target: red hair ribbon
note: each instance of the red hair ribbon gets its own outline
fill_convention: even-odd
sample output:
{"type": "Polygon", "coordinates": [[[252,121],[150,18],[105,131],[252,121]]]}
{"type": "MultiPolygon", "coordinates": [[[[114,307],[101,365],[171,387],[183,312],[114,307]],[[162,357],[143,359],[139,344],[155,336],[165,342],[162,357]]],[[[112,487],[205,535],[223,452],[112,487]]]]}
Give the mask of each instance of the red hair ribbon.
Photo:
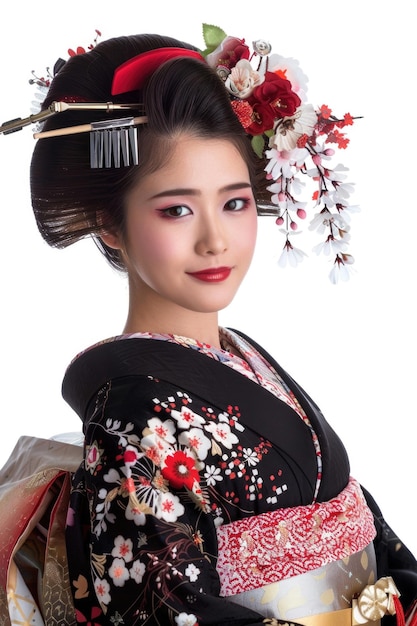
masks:
{"type": "Polygon", "coordinates": [[[111,94],[116,95],[138,90],[143,87],[145,80],[161,65],[172,58],[181,57],[190,57],[206,62],[204,57],[198,52],[190,49],[173,47],[166,47],[152,50],[142,53],[130,59],[118,67],[114,72],[111,94]]]}

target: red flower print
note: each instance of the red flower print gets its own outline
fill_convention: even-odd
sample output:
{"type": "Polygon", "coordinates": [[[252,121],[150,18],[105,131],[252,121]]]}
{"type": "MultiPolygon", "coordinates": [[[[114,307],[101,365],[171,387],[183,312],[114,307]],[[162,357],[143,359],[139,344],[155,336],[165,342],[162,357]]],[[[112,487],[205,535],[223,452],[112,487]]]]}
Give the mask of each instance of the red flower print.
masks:
{"type": "Polygon", "coordinates": [[[95,621],[102,615],[102,610],[98,607],[91,607],[91,614],[90,618],[88,618],[82,614],[79,610],[75,610],[77,623],[84,624],[87,626],[100,626],[100,622],[95,621]]]}
{"type": "Polygon", "coordinates": [[[165,460],[165,465],[162,469],[162,474],[169,482],[173,487],[178,489],[185,487],[191,490],[195,482],[199,482],[199,474],[195,466],[195,459],[187,454],[185,451],[178,450],[172,454],[167,456],[165,460]]]}

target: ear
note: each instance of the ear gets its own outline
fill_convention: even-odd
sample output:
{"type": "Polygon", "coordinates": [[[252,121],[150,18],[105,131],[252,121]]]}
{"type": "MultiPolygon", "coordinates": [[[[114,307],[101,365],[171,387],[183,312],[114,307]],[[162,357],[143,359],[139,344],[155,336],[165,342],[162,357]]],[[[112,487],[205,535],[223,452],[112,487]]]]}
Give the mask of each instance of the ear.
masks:
{"type": "Polygon", "coordinates": [[[97,225],[101,229],[97,232],[97,236],[104,242],[104,244],[113,249],[122,249],[122,242],[118,232],[106,230],[106,226],[105,211],[98,211],[96,215],[96,219],[97,225]]]}
{"type": "Polygon", "coordinates": [[[107,231],[102,231],[99,235],[100,239],[109,247],[113,249],[123,250],[123,246],[120,238],[118,234],[109,232],[107,231]]]}

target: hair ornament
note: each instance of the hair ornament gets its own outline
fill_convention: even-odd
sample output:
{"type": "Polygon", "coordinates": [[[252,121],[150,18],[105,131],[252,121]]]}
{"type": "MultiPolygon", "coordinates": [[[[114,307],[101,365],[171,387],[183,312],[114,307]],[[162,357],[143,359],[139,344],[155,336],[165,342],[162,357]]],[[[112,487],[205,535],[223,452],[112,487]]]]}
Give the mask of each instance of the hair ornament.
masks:
{"type": "Polygon", "coordinates": [[[265,174],[270,183],[268,187],[272,201],[259,207],[260,214],[274,215],[285,240],[278,262],[280,266],[296,266],[307,256],[303,250],[293,244],[293,237],[301,233],[300,225],[312,208],[309,230],[317,232],[322,240],[312,251],[332,257],[333,265],[329,276],[332,283],[348,279],[354,259],[348,251],[351,214],[359,210],[349,199],[354,188],[346,179],[347,168],[339,164],[332,167],[331,161],[337,151],[345,149],[349,143],[345,130],[357,119],[347,113],[341,117],[336,117],[328,106],[314,107],[306,98],[308,80],[296,60],[273,53],[270,43],[261,39],[254,41],[251,47],[246,44],[245,39],[229,36],[217,26],[203,24],[203,35],[206,48],[203,54],[208,62],[217,72],[230,96],[232,106],[244,129],[251,138],[252,146],[257,155],[266,160],[265,174]]]}
{"type": "MultiPolygon", "coordinates": [[[[48,94],[49,88],[54,77],[56,76],[66,63],[67,62],[63,58],[59,57],[54,64],[53,67],[46,67],[46,71],[45,75],[38,76],[33,69],[31,73],[33,77],[29,79],[29,84],[34,85],[35,87],[34,99],[31,104],[31,113],[36,114],[40,112],[42,104],[48,94]]],[[[69,58],[86,53],[86,52],[94,49],[98,42],[99,37],[102,35],[100,30],[95,29],[94,33],[95,35],[93,41],[85,47],[78,45],[75,49],[69,48],[67,52],[69,58]]],[[[42,129],[42,123],[40,122],[36,125],[35,129],[40,132],[42,129]]],[[[73,101],[70,96],[64,96],[60,99],[67,101],[73,101]]]]}
{"type": "Polygon", "coordinates": [[[117,68],[114,73],[111,91],[112,95],[118,95],[141,89],[146,81],[155,71],[161,65],[171,59],[181,57],[194,58],[205,62],[204,57],[198,52],[190,49],[171,47],[165,47],[152,50],[138,55],[127,61],[117,68]]]}
{"type": "MultiPolygon", "coordinates": [[[[34,133],[34,139],[41,139],[90,132],[90,164],[92,168],[104,168],[137,165],[139,160],[137,132],[134,130],[137,125],[146,123],[148,117],[142,115],[111,119],[106,119],[86,124],[72,126],[34,133]]],[[[137,110],[140,105],[136,104],[95,103],[79,102],[63,102],[52,102],[47,109],[23,119],[19,118],[7,122],[0,127],[0,132],[7,134],[21,130],[24,126],[41,122],[58,113],[71,110],[95,110],[109,112],[120,110],[124,111],[133,109],[137,110]]]]}
{"type": "MultiPolygon", "coordinates": [[[[130,109],[142,112],[143,106],[138,103],[131,104],[95,103],[80,102],[78,97],[65,96],[61,102],[53,102],[45,111],[40,108],[45,99],[54,76],[58,73],[65,63],[64,59],[58,59],[51,74],[49,66],[46,70],[46,77],[38,77],[33,70],[29,82],[38,88],[37,101],[33,102],[32,114],[26,118],[17,118],[0,125],[0,134],[7,134],[17,131],[30,124],[37,124],[37,131],[33,135],[35,139],[41,139],[90,132],[90,164],[92,168],[105,168],[137,165],[139,160],[138,138],[134,127],[146,123],[148,118],[144,115],[117,119],[102,120],[88,124],[72,126],[46,131],[42,130],[44,121],[57,113],[69,110],[103,110],[108,113],[120,109],[130,109]]],[[[145,52],[130,59],[117,68],[114,73],[111,91],[112,97],[141,89],[144,83],[160,65],[173,58],[182,57],[195,58],[205,63],[205,59],[199,52],[185,48],[166,47],[145,52]]],[[[69,48],[68,52],[70,57],[88,52],[84,47],[78,46],[75,51],[69,48]]],[[[88,50],[93,50],[101,33],[97,29],[94,44],[88,45],[88,50]]]]}
{"type": "MultiPolygon", "coordinates": [[[[349,145],[346,129],[357,119],[348,113],[336,117],[327,105],[313,106],[307,99],[307,79],[297,60],[274,53],[269,42],[262,39],[254,40],[250,47],[243,38],[229,36],[219,27],[203,23],[204,52],[183,48],[162,48],[143,53],[123,63],[114,72],[111,95],[118,96],[139,90],[156,69],[168,60],[179,57],[192,57],[207,63],[215,69],[230,97],[231,106],[250,140],[254,151],[265,164],[265,175],[270,198],[257,205],[259,214],[273,216],[285,241],[277,265],[295,267],[307,256],[303,249],[294,245],[294,237],[303,233],[301,223],[309,222],[308,231],[317,233],[321,241],[312,249],[315,253],[329,257],[333,262],[329,277],[332,283],[349,279],[354,260],[349,251],[351,214],[360,209],[349,201],[355,186],[346,181],[347,168],[340,164],[332,165],[335,154],[349,145]]],[[[47,109],[35,111],[29,117],[10,120],[0,126],[0,134],[10,134],[29,124],[38,124],[38,132],[33,133],[36,139],[85,132],[90,132],[90,161],[93,168],[121,167],[138,163],[138,143],[136,126],[146,123],[147,118],[140,103],[123,104],[82,102],[69,94],[52,103],[47,109]],[[42,123],[52,115],[75,108],[102,111],[96,122],[43,132],[42,123]],[[129,116],[116,119],[106,118],[106,113],[124,109],[130,111],[129,116]]],[[[51,80],[66,62],[60,59],[55,63],[53,76],[47,68],[46,78],[34,75],[30,82],[42,90],[44,100],[51,80]]],[[[84,54],[86,49],[78,46],[76,50],[68,50],[69,55],[84,54]]],[[[96,30],[97,38],[87,49],[92,49],[101,33],[96,30]]]]}
{"type": "Polygon", "coordinates": [[[91,124],[90,141],[90,164],[92,168],[113,167],[120,168],[121,166],[138,165],[139,161],[138,142],[138,136],[134,126],[137,124],[134,117],[115,120],[96,122],[91,124]]]}

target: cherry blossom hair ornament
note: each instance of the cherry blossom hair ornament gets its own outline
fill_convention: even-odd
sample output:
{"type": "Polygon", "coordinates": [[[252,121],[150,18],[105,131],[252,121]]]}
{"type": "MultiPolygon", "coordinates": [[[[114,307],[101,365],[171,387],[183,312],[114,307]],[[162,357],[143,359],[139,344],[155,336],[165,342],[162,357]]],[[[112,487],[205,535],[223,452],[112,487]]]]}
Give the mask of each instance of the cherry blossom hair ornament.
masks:
{"type": "Polygon", "coordinates": [[[143,53],[127,61],[115,70],[112,87],[112,96],[139,90],[160,65],[175,57],[192,57],[206,62],[215,69],[229,94],[231,105],[245,131],[251,139],[253,149],[259,158],[265,162],[265,174],[270,183],[267,188],[271,195],[271,203],[258,205],[259,214],[273,215],[284,236],[284,246],[278,264],[295,266],[306,256],[303,251],[293,245],[292,239],[299,232],[299,225],[307,216],[307,202],[300,197],[306,181],[310,182],[312,203],[315,213],[308,229],[317,231],[325,238],[314,250],[327,256],[333,256],[334,263],[330,276],[332,282],[348,279],[353,258],[348,252],[350,214],[358,210],[348,202],[353,186],[345,182],[346,168],[340,165],[331,168],[329,162],[336,151],[346,148],[349,141],[342,129],[353,124],[354,118],[348,113],[341,118],[334,116],[329,106],[315,107],[306,101],[308,80],[296,60],[272,53],[271,43],[261,39],[254,41],[251,49],[242,38],[228,36],[222,29],[204,23],[203,34],[206,48],[203,53],[181,48],[162,48],[143,53]]]}
{"type": "Polygon", "coordinates": [[[216,26],[204,24],[203,34],[207,48],[204,53],[208,63],[216,70],[230,95],[232,107],[250,137],[254,151],[264,163],[266,178],[270,183],[267,188],[271,195],[271,202],[259,207],[259,214],[274,215],[284,238],[284,246],[278,262],[280,266],[297,266],[306,255],[304,251],[293,244],[294,236],[302,232],[300,226],[312,209],[309,230],[317,231],[322,240],[313,250],[330,258],[334,263],[329,276],[332,283],[348,279],[354,259],[348,252],[351,214],[359,210],[349,199],[354,186],[346,181],[347,168],[340,164],[332,165],[332,161],[338,150],[344,150],[349,143],[345,130],[356,118],[348,113],[336,117],[328,105],[316,107],[307,101],[307,78],[302,71],[297,60],[273,53],[270,43],[264,40],[253,41],[251,48],[244,39],[229,36],[216,26]]]}
{"type": "MultiPolygon", "coordinates": [[[[257,202],[259,214],[273,216],[283,236],[284,245],[278,261],[279,266],[297,266],[306,256],[302,248],[294,246],[294,238],[303,232],[301,225],[309,218],[308,230],[317,232],[321,240],[312,250],[329,258],[333,264],[329,275],[332,283],[348,279],[354,259],[348,251],[351,214],[359,209],[349,201],[354,186],[346,181],[347,168],[340,164],[332,164],[335,155],[350,144],[345,131],[357,118],[347,113],[337,117],[327,105],[315,106],[307,101],[307,79],[297,60],[274,53],[269,42],[259,39],[248,45],[244,39],[230,36],[216,26],[203,24],[203,36],[206,49],[200,52],[186,48],[167,47],[154,49],[131,58],[115,69],[110,93],[117,101],[124,94],[139,92],[147,80],[161,65],[174,58],[185,57],[197,59],[208,64],[217,74],[229,96],[231,105],[265,173],[264,186],[270,198],[262,194],[262,201],[257,202]]],[[[90,132],[90,158],[92,168],[119,167],[138,164],[137,125],[146,124],[147,118],[142,104],[86,103],[75,102],[69,93],[61,98],[69,105],[104,111],[98,120],[92,124],[35,133],[37,139],[80,132],[90,132]],[[114,120],[105,116],[116,107],[130,109],[131,115],[114,120]]],[[[0,134],[7,134],[65,110],[62,102],[55,102],[46,110],[23,119],[12,120],[0,126],[0,134]]],[[[86,53],[79,48],[69,56],[86,53]]]]}

